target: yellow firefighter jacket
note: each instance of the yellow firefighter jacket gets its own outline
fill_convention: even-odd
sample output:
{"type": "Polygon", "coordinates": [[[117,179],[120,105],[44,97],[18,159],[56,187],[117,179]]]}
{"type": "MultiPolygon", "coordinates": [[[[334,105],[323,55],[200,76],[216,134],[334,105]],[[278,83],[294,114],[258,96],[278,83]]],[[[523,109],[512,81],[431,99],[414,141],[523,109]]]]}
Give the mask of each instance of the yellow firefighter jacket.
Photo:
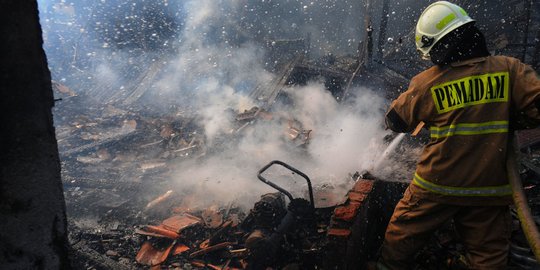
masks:
{"type": "Polygon", "coordinates": [[[429,127],[431,139],[422,152],[410,187],[411,191],[423,197],[439,202],[460,205],[505,205],[511,202],[511,189],[508,182],[505,165],[509,131],[516,115],[525,115],[532,119],[540,119],[538,108],[540,104],[540,82],[535,71],[530,67],[513,58],[502,56],[488,56],[455,63],[447,67],[434,66],[414,77],[410,84],[409,89],[392,102],[389,112],[393,110],[402,119],[407,131],[412,131],[422,120],[429,127]]]}

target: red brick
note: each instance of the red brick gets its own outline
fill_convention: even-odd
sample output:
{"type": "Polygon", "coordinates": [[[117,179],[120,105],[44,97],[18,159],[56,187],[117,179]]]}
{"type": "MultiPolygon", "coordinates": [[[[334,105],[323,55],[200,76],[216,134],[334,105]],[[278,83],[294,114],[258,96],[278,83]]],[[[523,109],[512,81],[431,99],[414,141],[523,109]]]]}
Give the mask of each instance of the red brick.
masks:
{"type": "Polygon", "coordinates": [[[328,235],[331,236],[344,237],[348,237],[351,233],[352,232],[348,229],[337,229],[333,228],[328,230],[328,235]]]}
{"type": "Polygon", "coordinates": [[[347,204],[349,205],[340,206],[335,208],[334,213],[334,217],[335,219],[339,219],[347,221],[352,221],[356,215],[359,207],[360,207],[360,204],[347,204]]]}
{"type": "Polygon", "coordinates": [[[365,199],[367,196],[367,194],[358,192],[351,191],[348,193],[348,197],[351,202],[355,202],[362,203],[365,199]]]}
{"type": "Polygon", "coordinates": [[[352,191],[357,192],[365,193],[366,194],[370,192],[372,188],[374,181],[372,180],[358,180],[355,184],[352,190],[352,191]]]}

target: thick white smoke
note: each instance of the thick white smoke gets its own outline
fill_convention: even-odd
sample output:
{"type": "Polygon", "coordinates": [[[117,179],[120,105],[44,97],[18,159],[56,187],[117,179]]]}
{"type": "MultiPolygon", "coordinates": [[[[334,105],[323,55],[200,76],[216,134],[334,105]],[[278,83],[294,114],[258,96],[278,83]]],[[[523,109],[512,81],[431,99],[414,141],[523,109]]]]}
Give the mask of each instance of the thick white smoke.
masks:
{"type": "MultiPolygon", "coordinates": [[[[234,120],[226,112],[231,109],[238,112],[252,108],[257,103],[248,97],[249,92],[272,79],[273,75],[264,70],[264,52],[254,43],[245,42],[239,46],[228,43],[226,38],[208,38],[210,30],[217,28],[225,32],[237,23],[229,15],[240,7],[237,2],[226,3],[204,0],[184,2],[187,12],[184,30],[179,38],[177,54],[166,66],[167,73],[155,84],[160,96],[175,99],[179,106],[189,106],[199,117],[209,149],[216,148],[220,151],[209,150],[206,157],[181,163],[173,178],[180,192],[196,196],[201,204],[224,204],[234,201],[248,207],[262,194],[273,190],[256,179],[257,171],[268,162],[276,159],[284,161],[302,170],[311,177],[315,185],[323,183],[339,184],[345,182],[349,173],[369,168],[375,160],[373,153],[381,152],[382,139],[386,133],[382,128],[383,99],[368,89],[356,89],[358,93],[353,105],[343,106],[325,89],[322,83],[313,82],[303,87],[292,87],[284,90],[294,105],[273,104],[273,120],[259,120],[235,135],[231,135],[234,120]],[[299,148],[287,139],[287,119],[294,119],[302,123],[304,129],[312,130],[312,141],[304,148],[299,148]]],[[[302,180],[290,181],[281,179],[285,172],[271,174],[271,178],[297,194],[305,188],[302,180]]]]}
{"type": "MultiPolygon", "coordinates": [[[[247,1],[186,0],[181,2],[178,23],[182,27],[172,40],[166,42],[166,52],[154,51],[135,55],[140,48],[128,52],[117,49],[109,51],[109,43],[91,51],[89,58],[94,59],[93,68],[95,80],[120,89],[132,81],[123,72],[126,66],[144,70],[158,65],[160,72],[148,85],[149,89],[145,94],[148,98],[142,100],[167,111],[170,105],[194,113],[203,129],[208,152],[205,157],[182,162],[172,177],[178,192],[195,196],[202,205],[215,204],[224,205],[234,201],[249,208],[263,193],[274,191],[256,179],[257,170],[272,160],[282,160],[303,171],[311,177],[315,185],[326,183],[338,185],[347,181],[348,174],[372,168],[378,157],[376,153],[382,153],[385,147],[383,137],[389,133],[383,129],[384,99],[368,89],[361,88],[353,89],[357,99],[344,105],[339,104],[320,82],[312,82],[305,86],[295,86],[283,90],[293,105],[276,103],[272,108],[273,120],[257,120],[235,136],[231,134],[234,119],[230,117],[229,111],[243,112],[258,104],[247,96],[258,86],[271,81],[274,75],[265,70],[265,52],[262,45],[270,38],[306,38],[306,29],[313,33],[312,42],[317,44],[319,50],[349,48],[356,48],[357,37],[346,38],[348,44],[342,45],[332,43],[331,29],[341,29],[344,35],[353,35],[357,31],[340,24],[335,27],[325,24],[330,21],[312,21],[332,10],[337,10],[336,5],[349,5],[334,0],[330,6],[312,3],[305,5],[298,1],[272,1],[272,3],[247,1]],[[303,148],[298,147],[286,137],[287,123],[285,119],[294,119],[303,124],[302,129],[312,130],[310,143],[303,148]]],[[[302,180],[289,181],[290,176],[278,183],[300,195],[305,188],[302,180]]],[[[287,172],[270,173],[271,178],[282,178],[287,172]]],[[[341,20],[339,14],[332,13],[332,18],[341,20]]],[[[84,36],[88,30],[81,29],[84,36]]],[[[168,111],[169,115],[174,115],[174,111],[168,111]]]]}
{"type": "MultiPolygon", "coordinates": [[[[233,200],[249,208],[261,194],[274,191],[257,180],[256,174],[261,167],[272,160],[281,160],[305,172],[312,180],[314,185],[329,184],[336,186],[347,182],[349,173],[372,168],[378,157],[376,153],[382,153],[385,146],[383,140],[386,133],[381,126],[383,99],[367,89],[357,89],[361,92],[353,106],[340,106],[322,84],[315,83],[304,87],[294,87],[287,90],[295,106],[281,106],[276,103],[274,114],[276,118],[281,116],[300,121],[305,129],[313,130],[311,142],[303,149],[290,142],[286,135],[287,126],[276,119],[272,121],[259,120],[234,137],[240,140],[233,142],[218,153],[211,153],[211,157],[204,158],[202,162],[194,161],[182,164],[175,177],[179,188],[188,190],[190,194],[197,192],[203,203],[223,204],[233,200]]],[[[283,176],[288,174],[282,171],[270,174],[269,178],[295,193],[300,194],[305,188],[303,180],[289,181],[283,176]]],[[[232,100],[222,100],[223,103],[236,103],[240,95],[228,95],[232,100]]],[[[210,105],[206,111],[221,110],[221,103],[214,106],[210,105]]]]}

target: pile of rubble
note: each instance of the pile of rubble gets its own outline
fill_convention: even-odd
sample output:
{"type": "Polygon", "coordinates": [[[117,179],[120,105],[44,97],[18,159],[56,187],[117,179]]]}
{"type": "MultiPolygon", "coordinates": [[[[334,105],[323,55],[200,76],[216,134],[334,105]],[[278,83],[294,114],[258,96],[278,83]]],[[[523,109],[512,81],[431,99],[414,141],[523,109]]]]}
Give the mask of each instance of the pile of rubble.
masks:
{"type": "Polygon", "coordinates": [[[195,215],[185,213],[176,214],[164,220],[158,225],[146,225],[136,229],[135,233],[149,237],[142,245],[136,257],[138,263],[160,269],[160,265],[166,263],[174,268],[189,264],[200,267],[208,267],[214,269],[226,269],[245,268],[245,260],[246,249],[239,245],[243,234],[237,230],[240,220],[234,208],[227,212],[222,212],[212,209],[207,209],[195,215]]]}
{"type": "Polygon", "coordinates": [[[99,222],[110,225],[106,228],[90,232],[71,229],[72,246],[76,252],[75,256],[85,269],[131,269],[145,266],[154,269],[189,269],[193,268],[214,269],[265,269],[269,267],[276,269],[334,269],[343,263],[344,254],[332,254],[332,246],[346,246],[347,238],[334,238],[337,231],[351,230],[353,220],[364,202],[368,197],[375,180],[362,179],[358,173],[355,177],[357,183],[345,197],[337,197],[334,188],[330,186],[316,187],[314,193],[315,203],[301,198],[295,198],[287,204],[284,193],[271,193],[262,195],[246,215],[241,209],[232,204],[226,207],[213,206],[203,209],[192,209],[188,207],[193,199],[170,190],[147,203],[138,216],[123,224],[111,221],[106,217],[99,222]],[[355,208],[344,215],[343,209],[349,208],[355,204],[355,208]],[[131,226],[125,226],[129,222],[139,222],[131,226]],[[343,229],[343,224],[347,224],[347,229],[343,229]]]}
{"type": "MultiPolygon", "coordinates": [[[[197,258],[207,257],[207,253],[214,253],[242,243],[239,234],[223,242],[219,242],[232,231],[237,231],[245,216],[238,208],[220,209],[216,206],[211,209],[188,211],[191,198],[185,194],[177,194],[171,191],[148,204],[151,196],[169,188],[173,166],[183,160],[204,157],[208,150],[196,115],[181,112],[165,115],[148,111],[141,112],[110,104],[93,104],[88,97],[76,93],[61,83],[53,82],[58,97],[55,110],[57,136],[62,163],[63,180],[70,228],[70,238],[76,263],[81,269],[107,269],[138,268],[141,264],[155,266],[167,260],[167,265],[174,267],[181,263],[198,265],[197,258]],[[175,209],[167,208],[174,201],[179,202],[183,209],[177,205],[175,209]],[[183,259],[170,259],[177,255],[189,255],[183,259]],[[174,216],[167,219],[167,213],[174,216]]],[[[251,127],[258,121],[272,121],[283,127],[282,139],[294,147],[302,147],[309,143],[311,130],[306,130],[299,121],[279,113],[272,113],[258,107],[240,112],[230,111],[231,133],[223,134],[224,140],[233,140],[251,127]]],[[[244,252],[234,251],[228,266],[242,268],[244,252]]],[[[221,264],[225,262],[210,260],[209,264],[221,264]]]]}

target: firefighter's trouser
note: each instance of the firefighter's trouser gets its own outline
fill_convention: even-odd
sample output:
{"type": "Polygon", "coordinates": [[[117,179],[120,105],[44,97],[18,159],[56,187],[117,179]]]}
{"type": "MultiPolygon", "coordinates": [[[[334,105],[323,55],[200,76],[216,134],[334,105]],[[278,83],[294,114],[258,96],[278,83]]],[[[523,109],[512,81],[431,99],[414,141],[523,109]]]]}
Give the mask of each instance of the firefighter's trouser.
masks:
{"type": "Polygon", "coordinates": [[[472,269],[505,269],[507,262],[507,256],[509,249],[509,242],[511,230],[511,216],[508,206],[460,206],[443,204],[418,197],[407,189],[403,197],[396,206],[394,213],[387,228],[381,252],[381,258],[378,264],[378,269],[409,269],[413,264],[415,255],[431,238],[435,230],[442,226],[448,219],[453,219],[458,235],[467,248],[467,259],[472,269]]]}

